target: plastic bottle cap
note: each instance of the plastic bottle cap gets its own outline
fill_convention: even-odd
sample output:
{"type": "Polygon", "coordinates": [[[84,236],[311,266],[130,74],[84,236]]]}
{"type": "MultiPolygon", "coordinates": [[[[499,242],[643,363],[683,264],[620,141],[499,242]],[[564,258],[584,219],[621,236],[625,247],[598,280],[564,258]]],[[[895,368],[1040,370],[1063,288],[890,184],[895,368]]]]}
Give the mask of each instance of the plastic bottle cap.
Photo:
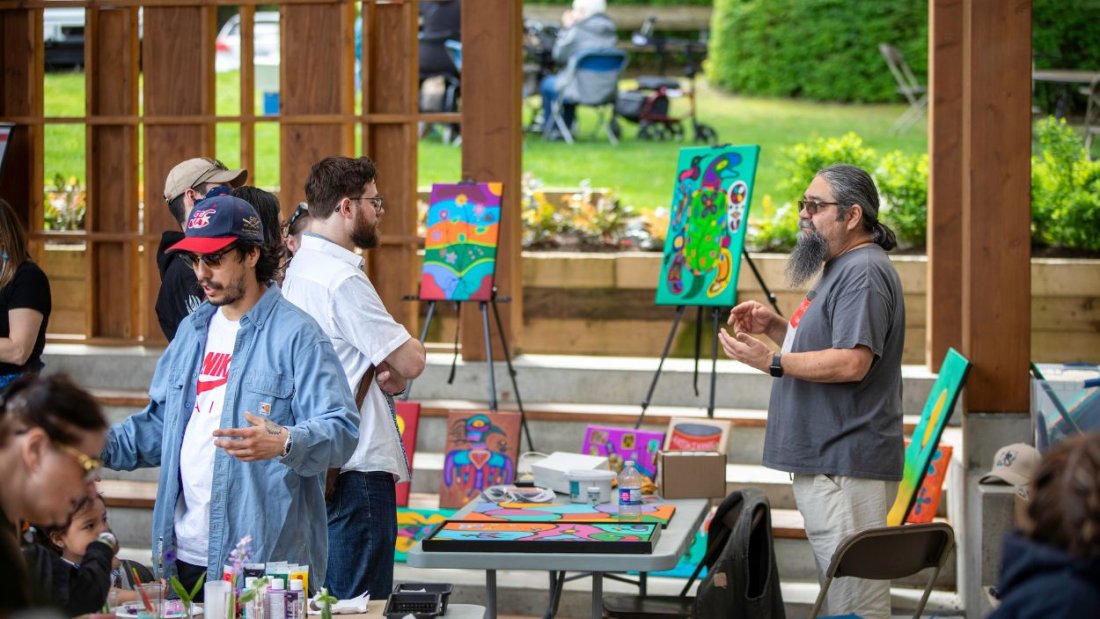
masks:
{"type": "Polygon", "coordinates": [[[290,591],[302,591],[304,586],[302,579],[292,579],[290,582],[290,591]]]}
{"type": "Polygon", "coordinates": [[[283,579],[279,578],[272,579],[271,589],[276,590],[284,590],[284,583],[283,579]]]}

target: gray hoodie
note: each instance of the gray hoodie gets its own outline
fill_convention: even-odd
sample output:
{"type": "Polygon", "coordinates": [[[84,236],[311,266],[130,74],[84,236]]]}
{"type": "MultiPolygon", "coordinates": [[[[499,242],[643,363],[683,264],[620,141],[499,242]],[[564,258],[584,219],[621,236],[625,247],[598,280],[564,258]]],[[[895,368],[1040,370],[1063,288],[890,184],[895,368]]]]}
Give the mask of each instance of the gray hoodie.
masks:
{"type": "Polygon", "coordinates": [[[552,56],[556,62],[566,64],[565,68],[557,74],[556,83],[559,92],[566,100],[576,100],[581,98],[576,90],[576,83],[573,78],[574,70],[570,60],[578,51],[600,48],[614,48],[617,43],[616,27],[610,17],[604,13],[596,13],[577,22],[572,26],[560,32],[553,47],[552,56]]]}

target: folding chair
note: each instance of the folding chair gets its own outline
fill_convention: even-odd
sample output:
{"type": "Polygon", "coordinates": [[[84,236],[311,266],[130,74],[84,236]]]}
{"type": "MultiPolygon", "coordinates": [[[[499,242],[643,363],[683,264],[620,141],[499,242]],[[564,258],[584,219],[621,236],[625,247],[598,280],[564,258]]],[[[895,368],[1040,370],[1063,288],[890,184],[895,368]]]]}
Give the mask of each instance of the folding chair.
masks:
{"type": "Polygon", "coordinates": [[[909,104],[909,108],[894,123],[894,133],[899,133],[924,116],[927,105],[927,89],[919,84],[899,49],[884,43],[879,45],[879,49],[898,85],[897,91],[905,97],[909,104]]]}
{"type": "Polygon", "coordinates": [[[936,523],[883,527],[864,530],[850,535],[837,546],[826,573],[826,579],[820,591],[809,619],[816,619],[832,582],[835,578],[848,577],[877,580],[891,580],[913,575],[926,568],[933,568],[913,617],[919,619],[938,575],[955,545],[953,530],[947,523],[936,523]]]}
{"type": "Polygon", "coordinates": [[[1084,127],[1085,135],[1085,149],[1091,159],[1092,153],[1091,146],[1094,135],[1100,134],[1100,79],[1096,79],[1086,88],[1081,88],[1081,93],[1088,97],[1084,127]]]}
{"type": "Polygon", "coordinates": [[[618,144],[614,107],[618,94],[618,81],[627,64],[627,55],[625,51],[614,48],[600,48],[580,51],[570,58],[566,68],[559,75],[557,89],[561,95],[553,104],[551,126],[558,130],[567,143],[572,144],[575,136],[565,122],[562,113],[564,104],[584,105],[597,108],[598,116],[595,133],[604,125],[611,144],[618,144]],[[610,115],[605,124],[604,112],[610,110],[610,115]]]}

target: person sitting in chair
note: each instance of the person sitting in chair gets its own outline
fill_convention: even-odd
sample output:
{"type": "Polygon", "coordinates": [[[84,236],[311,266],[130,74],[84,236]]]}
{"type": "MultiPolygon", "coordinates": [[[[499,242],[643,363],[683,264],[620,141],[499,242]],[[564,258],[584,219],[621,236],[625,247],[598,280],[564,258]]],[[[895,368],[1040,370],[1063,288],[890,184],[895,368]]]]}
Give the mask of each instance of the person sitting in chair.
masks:
{"type": "MultiPolygon", "coordinates": [[[[552,54],[553,60],[560,64],[567,64],[570,58],[580,51],[599,48],[616,47],[617,40],[615,24],[606,13],[606,0],[573,0],[572,9],[565,12],[562,18],[563,29],[559,33],[555,41],[552,54]]],[[[572,81],[571,68],[567,65],[566,69],[555,75],[550,75],[544,78],[541,84],[544,135],[554,138],[552,108],[555,101],[564,96],[566,100],[576,97],[574,93],[570,93],[568,88],[559,88],[559,84],[565,85],[572,81]]],[[[575,116],[575,105],[565,102],[562,109],[562,118],[567,127],[572,127],[575,116]]]]}

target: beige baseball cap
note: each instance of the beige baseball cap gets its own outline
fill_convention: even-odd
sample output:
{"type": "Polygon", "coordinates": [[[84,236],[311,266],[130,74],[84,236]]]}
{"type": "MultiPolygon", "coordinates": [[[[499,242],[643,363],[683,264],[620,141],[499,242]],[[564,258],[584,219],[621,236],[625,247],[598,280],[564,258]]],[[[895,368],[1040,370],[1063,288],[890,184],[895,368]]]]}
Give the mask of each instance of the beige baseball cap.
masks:
{"type": "Polygon", "coordinates": [[[169,173],[165,182],[164,197],[166,204],[184,193],[187,189],[195,188],[204,183],[226,184],[235,188],[241,186],[247,178],[247,169],[228,170],[221,162],[211,158],[201,157],[186,160],[175,166],[169,173]]]}
{"type": "Polygon", "coordinates": [[[980,483],[1006,483],[1018,487],[1026,487],[1031,481],[1040,464],[1041,457],[1038,451],[1030,445],[1023,443],[1017,443],[1001,447],[995,454],[992,469],[980,479],[980,483]]]}

